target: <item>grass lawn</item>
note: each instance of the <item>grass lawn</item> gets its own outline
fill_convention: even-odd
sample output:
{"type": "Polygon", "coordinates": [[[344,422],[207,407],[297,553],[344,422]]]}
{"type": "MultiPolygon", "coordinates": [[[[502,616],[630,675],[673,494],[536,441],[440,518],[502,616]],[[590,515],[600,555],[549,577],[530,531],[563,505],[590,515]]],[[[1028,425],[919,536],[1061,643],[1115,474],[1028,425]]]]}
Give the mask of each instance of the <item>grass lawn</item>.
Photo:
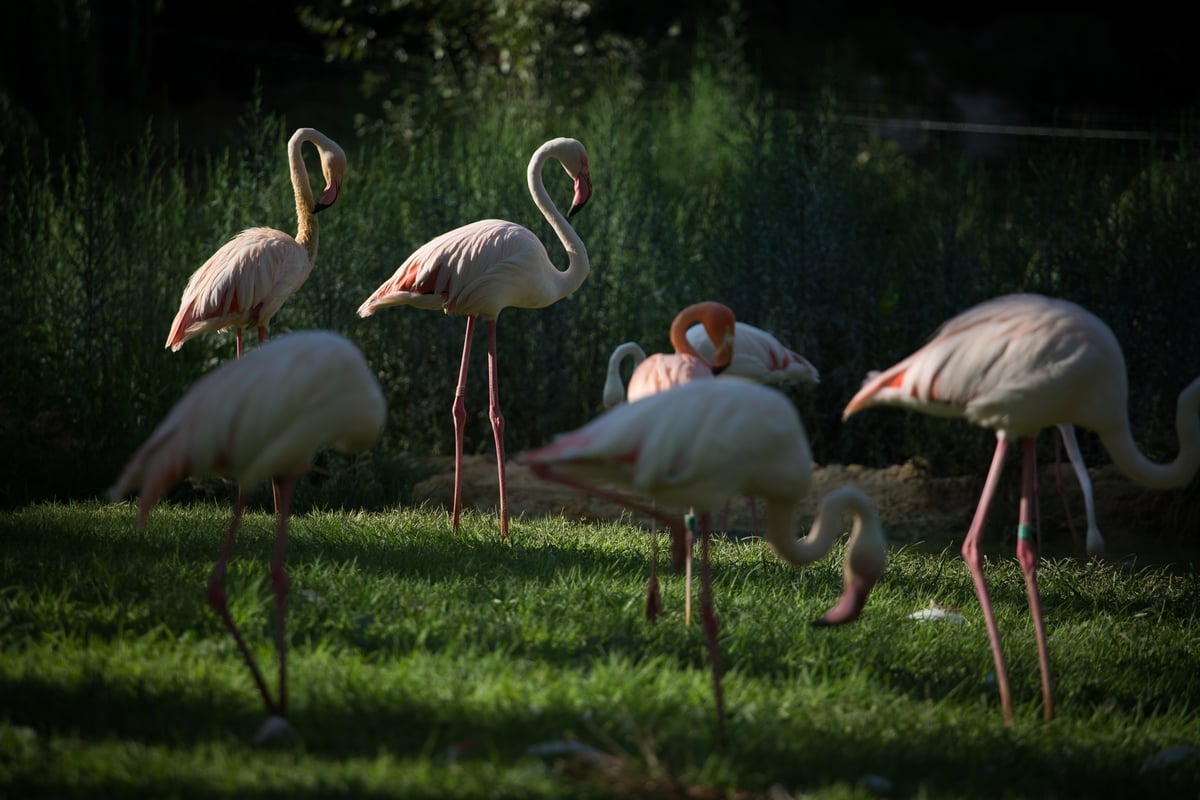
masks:
{"type": "MultiPolygon", "coordinates": [[[[289,542],[289,714],[300,740],[264,748],[251,743],[265,711],[233,643],[203,597],[229,513],[228,505],[159,506],[139,534],[132,505],[51,504],[0,514],[0,797],[444,797],[1199,797],[1200,788],[1200,583],[1194,573],[1045,560],[1040,571],[1059,715],[1043,722],[1036,654],[1020,571],[1011,555],[991,560],[988,571],[1017,706],[1016,728],[1003,727],[988,642],[967,571],[956,551],[930,555],[898,545],[861,621],[835,630],[809,627],[841,591],[841,547],[829,560],[800,570],[787,567],[759,539],[717,539],[712,550],[731,743],[718,751],[710,680],[701,627],[683,625],[683,578],[670,572],[663,533],[659,567],[666,613],[652,626],[642,616],[650,537],[641,523],[579,524],[556,518],[514,518],[510,539],[501,541],[494,516],[467,511],[461,533],[450,533],[445,512],[414,509],[386,513],[312,512],[294,519],[289,542]],[[909,616],[933,602],[958,609],[965,622],[918,622],[909,616]]],[[[269,514],[247,513],[227,584],[232,608],[269,680],[275,677],[269,556],[274,528],[269,514]]]]}

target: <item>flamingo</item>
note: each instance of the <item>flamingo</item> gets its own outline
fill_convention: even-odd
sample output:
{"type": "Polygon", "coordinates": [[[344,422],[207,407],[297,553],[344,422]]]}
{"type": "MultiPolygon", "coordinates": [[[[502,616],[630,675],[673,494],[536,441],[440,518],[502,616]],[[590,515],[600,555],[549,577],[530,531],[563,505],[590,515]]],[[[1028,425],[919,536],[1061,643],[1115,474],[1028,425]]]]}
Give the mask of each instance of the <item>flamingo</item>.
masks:
{"type": "Polygon", "coordinates": [[[1181,450],[1170,464],[1155,464],[1142,455],[1132,437],[1127,415],[1128,389],[1124,357],[1114,333],[1099,318],[1072,302],[1031,294],[1015,294],[995,298],[971,308],[943,324],[927,344],[897,364],[871,376],[845,407],[843,418],[875,405],[895,405],[942,417],[960,418],[995,431],[998,443],[978,505],[962,548],[986,622],[1006,726],[1013,726],[1012,700],[999,634],[982,568],[981,535],[1010,443],[1020,439],[1023,445],[1022,478],[1017,550],[1033,618],[1041,678],[1044,718],[1050,721],[1054,714],[1051,675],[1036,574],[1037,558],[1031,532],[1036,436],[1041,429],[1069,423],[1096,431],[1117,468],[1134,481],[1154,490],[1186,486],[1200,466],[1200,377],[1187,386],[1178,397],[1176,425],[1181,450]]]}
{"type": "Polygon", "coordinates": [[[703,301],[685,307],[676,314],[669,331],[669,338],[675,352],[654,354],[637,363],[625,393],[627,401],[632,402],[698,378],[708,378],[724,370],[730,363],[734,354],[736,320],[733,311],[723,304],[712,301],[703,301]],[[687,336],[687,329],[697,322],[706,335],[714,352],[710,358],[702,358],[687,336]]]}
{"type": "MultiPolygon", "coordinates": [[[[703,301],[686,306],[675,315],[669,330],[669,338],[675,352],[643,356],[636,364],[625,393],[627,402],[632,402],[694,380],[710,378],[727,367],[734,356],[736,321],[734,312],[723,304],[713,301],[703,301]],[[697,324],[711,352],[709,358],[701,358],[686,333],[692,324],[697,324]]],[[[660,604],[655,567],[657,550],[657,536],[652,541],[652,567],[647,589],[647,616],[652,619],[656,617],[660,604]]],[[[685,625],[691,625],[692,541],[690,530],[684,538],[685,562],[685,625]]],[[[623,350],[627,345],[620,345],[611,357],[605,388],[605,401],[619,397],[620,371],[615,371],[613,362],[623,350]]],[[[629,351],[635,356],[642,350],[636,345],[637,351],[629,351]]]]}
{"type": "Polygon", "coordinates": [[[333,140],[313,128],[299,128],[288,142],[288,157],[296,204],[298,232],[295,238],[277,229],[261,227],[244,230],[224,245],[190,276],[165,345],[177,352],[186,341],[202,333],[234,327],[236,331],[236,355],[242,357],[242,328],[257,327],[259,345],[266,340],[268,324],[289,297],[299,289],[312,271],[318,248],[318,224],[315,214],[337,202],[346,168],[346,154],[333,140]],[[301,148],[307,142],[314,144],[318,150],[326,186],[319,201],[315,203],[301,148]]]}
{"type": "Polygon", "coordinates": [[[114,501],[139,492],[137,527],[144,530],[152,508],[171,487],[188,475],[199,477],[229,476],[240,484],[231,522],[207,588],[206,600],[232,635],[266,706],[268,717],[256,738],[261,742],[291,732],[287,719],[285,609],[289,583],[285,570],[286,537],[295,478],[307,470],[316,451],[329,446],[349,454],[373,446],[383,430],[386,408],[382,389],[359,349],[342,336],[321,330],[286,334],[235,360],[228,360],[195,383],[130,459],[108,494],[114,501]],[[280,486],[276,537],[270,571],[275,600],[278,694],[273,700],[256,661],[229,612],[224,580],[244,506],[243,489],[272,478],[280,486]]]}
{"type": "MultiPolygon", "coordinates": [[[[812,385],[819,383],[819,371],[806,359],[781,343],[775,336],[755,326],[739,321],[735,327],[736,348],[731,362],[721,376],[741,376],[764,384],[775,385],[793,383],[812,385]]],[[[687,337],[702,358],[711,359],[715,352],[702,326],[696,325],[688,329],[687,337]]],[[[755,501],[752,496],[749,501],[754,533],[758,533],[757,511],[755,501]]],[[[725,530],[728,511],[728,505],[722,510],[721,529],[725,530]]]]}
{"type": "Polygon", "coordinates": [[[460,523],[463,441],[466,415],[464,398],[468,363],[476,317],[483,317],[487,326],[490,400],[489,411],[495,442],[499,491],[501,537],[508,535],[508,523],[503,434],[504,421],[498,395],[496,330],[498,313],[506,307],[544,308],[575,292],[591,270],[585,245],[566,219],[583,208],[593,193],[586,150],[579,140],[555,137],[536,149],[527,168],[527,182],[534,202],[557,235],[568,254],[568,267],[560,271],[552,262],[543,244],[530,230],[513,222],[491,219],[477,221],[444,233],[418,248],[399,267],[396,272],[362,303],[357,314],[366,318],[382,307],[408,305],[467,317],[465,338],[452,414],[455,427],[455,467],[452,528],[457,533],[460,523]],[[574,182],[573,202],[566,217],[557,209],[543,183],[542,168],[551,157],[559,161],[574,182]]]}
{"type": "MultiPolygon", "coordinates": [[[[807,437],[796,410],[783,394],[743,378],[693,381],[634,402],[618,405],[580,428],[556,437],[550,444],[517,455],[537,476],[615,501],[668,524],[677,543],[686,539],[685,522],[658,509],[658,505],[698,510],[701,545],[702,616],[712,673],[719,739],[724,742],[724,704],[709,560],[709,514],[733,495],[753,493],[766,499],[767,541],[780,558],[799,567],[826,557],[841,532],[844,513],[855,518],[844,561],[844,590],[836,603],[813,624],[821,626],[845,624],[857,619],[887,563],[887,547],[874,505],[858,488],[846,485],[826,494],[808,536],[797,540],[793,519],[799,502],[811,491],[813,464],[807,437]],[[613,485],[651,497],[653,506],[596,484],[613,485]]],[[[696,519],[689,513],[687,526],[696,519]]]]}

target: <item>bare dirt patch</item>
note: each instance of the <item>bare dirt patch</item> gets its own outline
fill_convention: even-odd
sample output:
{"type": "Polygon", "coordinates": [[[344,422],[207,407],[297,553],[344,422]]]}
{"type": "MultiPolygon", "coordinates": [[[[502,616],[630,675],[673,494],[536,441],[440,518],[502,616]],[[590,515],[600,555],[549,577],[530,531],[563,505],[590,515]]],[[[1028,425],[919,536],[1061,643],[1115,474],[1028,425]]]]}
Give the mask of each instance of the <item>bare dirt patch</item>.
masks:
{"type": "MultiPolygon", "coordinates": [[[[856,465],[823,465],[815,469],[813,491],[802,508],[796,530],[807,530],[820,497],[836,486],[849,483],[858,486],[875,502],[890,540],[898,544],[910,543],[933,551],[960,544],[970,524],[982,488],[986,464],[977,476],[937,477],[916,461],[901,465],[872,469],[856,465]]],[[[1136,554],[1139,561],[1189,560],[1200,565],[1200,488],[1156,493],[1134,484],[1110,466],[1090,470],[1096,501],[1098,521],[1111,558],[1136,554]]],[[[560,515],[573,520],[628,520],[632,516],[624,507],[536,477],[525,467],[510,460],[505,471],[511,518],[560,515]]],[[[1039,484],[1043,542],[1047,556],[1082,555],[1082,546],[1073,546],[1062,499],[1056,487],[1054,464],[1043,467],[1039,484]]],[[[1018,467],[1015,461],[1008,465],[986,528],[987,539],[1011,553],[1008,544],[1014,541],[1018,500],[1018,467]]],[[[493,456],[464,456],[464,506],[493,512],[497,505],[497,473],[493,456]]],[[[453,490],[453,458],[433,456],[425,465],[434,474],[414,486],[414,502],[450,508],[453,490]]],[[[1062,466],[1065,493],[1074,525],[1081,539],[1086,528],[1082,495],[1070,467],[1062,466]]],[[[749,500],[733,500],[726,525],[730,532],[753,533],[749,500]]]]}

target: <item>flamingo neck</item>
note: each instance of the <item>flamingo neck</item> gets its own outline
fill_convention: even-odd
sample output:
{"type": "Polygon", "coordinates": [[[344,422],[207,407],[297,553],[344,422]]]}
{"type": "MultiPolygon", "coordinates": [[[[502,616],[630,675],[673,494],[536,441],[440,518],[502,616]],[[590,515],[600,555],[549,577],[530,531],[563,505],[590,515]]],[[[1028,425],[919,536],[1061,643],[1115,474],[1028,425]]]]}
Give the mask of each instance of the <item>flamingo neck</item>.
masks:
{"type": "Polygon", "coordinates": [[[304,132],[298,132],[289,140],[288,153],[291,180],[295,197],[298,231],[295,238],[306,250],[310,266],[314,263],[318,249],[318,224],[314,210],[314,199],[309,181],[309,177],[302,153],[302,144],[313,139],[304,132]]]}
{"type": "Polygon", "coordinates": [[[722,304],[711,301],[704,301],[686,307],[679,312],[673,320],[669,332],[670,341],[676,354],[693,356],[711,368],[715,368],[726,345],[722,326],[727,326],[729,332],[733,330],[735,323],[732,311],[722,304]],[[687,329],[700,322],[714,347],[714,355],[712,359],[705,358],[692,345],[687,336],[687,329]]]}
{"type": "MultiPolygon", "coordinates": [[[[827,493],[820,503],[816,517],[807,536],[797,539],[792,525],[796,502],[776,499],[767,505],[765,524],[767,540],[777,555],[795,566],[804,566],[827,556],[843,530],[842,519],[847,514],[853,515],[853,523],[847,547],[846,566],[848,573],[852,568],[860,574],[870,572],[872,566],[881,556],[886,560],[886,544],[878,515],[872,503],[861,491],[851,486],[842,486],[827,493]]],[[[882,572],[882,564],[878,564],[878,571],[882,572]]]]}
{"type": "Polygon", "coordinates": [[[554,270],[558,275],[553,276],[559,297],[565,297],[579,288],[590,272],[590,263],[586,248],[582,240],[556,206],[545,187],[542,174],[546,161],[553,156],[552,148],[546,144],[535,152],[528,166],[527,175],[528,185],[534,202],[554,231],[568,254],[568,264],[565,271],[554,270]]]}
{"type": "Polygon", "coordinates": [[[1166,464],[1153,463],[1141,453],[1133,439],[1129,424],[1124,424],[1116,431],[1100,433],[1100,437],[1115,466],[1126,476],[1140,485],[1156,490],[1179,488],[1188,484],[1200,468],[1200,378],[1197,378],[1182,391],[1177,402],[1176,424],[1179,452],[1174,460],[1166,464]]]}

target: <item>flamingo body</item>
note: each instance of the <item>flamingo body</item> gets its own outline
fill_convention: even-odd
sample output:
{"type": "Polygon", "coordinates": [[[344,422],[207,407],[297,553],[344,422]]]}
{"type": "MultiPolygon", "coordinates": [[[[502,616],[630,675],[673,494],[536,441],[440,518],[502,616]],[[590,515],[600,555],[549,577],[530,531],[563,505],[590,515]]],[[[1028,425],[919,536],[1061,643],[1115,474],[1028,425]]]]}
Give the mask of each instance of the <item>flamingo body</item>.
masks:
{"type": "MultiPolygon", "coordinates": [[[[776,384],[793,382],[807,384],[819,384],[819,372],[810,362],[781,343],[775,336],[755,326],[738,321],[735,328],[736,348],[733,353],[732,360],[722,374],[726,376],[739,376],[767,384],[776,384]]],[[[702,359],[711,361],[715,353],[714,349],[702,326],[694,325],[687,330],[687,338],[702,359]]]]}
{"type": "Polygon", "coordinates": [[[704,300],[681,309],[672,321],[668,334],[675,353],[655,354],[641,360],[635,367],[626,390],[626,401],[632,402],[693,380],[713,377],[715,370],[725,370],[735,356],[735,342],[736,320],[733,311],[723,304],[704,300]],[[704,339],[709,343],[710,356],[702,358],[687,336],[687,330],[694,323],[698,323],[704,339]]]}
{"type": "Polygon", "coordinates": [[[440,235],[418,248],[360,306],[357,313],[364,318],[389,305],[408,305],[468,317],[452,415],[455,426],[455,468],[452,529],[458,531],[461,511],[462,458],[466,415],[464,397],[471,343],[476,317],[484,318],[488,330],[489,410],[496,450],[499,491],[501,535],[507,537],[508,529],[503,432],[504,421],[499,399],[496,338],[498,313],[505,307],[543,308],[571,294],[583,283],[591,268],[583,242],[551,200],[543,181],[542,168],[550,158],[558,160],[573,181],[574,193],[568,217],[581,210],[591,197],[592,189],[587,153],[582,143],[570,138],[553,138],[535,150],[528,165],[527,180],[531,196],[567,251],[568,267],[560,271],[551,260],[544,246],[529,229],[509,221],[486,219],[465,225],[440,235]]]}
{"type": "Polygon", "coordinates": [[[247,229],[225,244],[191,275],[182,295],[179,309],[173,321],[165,346],[177,352],[186,341],[202,333],[219,331],[233,326],[237,332],[237,354],[241,355],[241,333],[244,328],[258,328],[260,343],[266,339],[268,324],[290,296],[302,286],[311,272],[318,251],[318,227],[315,214],[333,204],[339,196],[346,166],[345,154],[338,145],[319,131],[302,127],[294,133],[288,144],[289,160],[297,210],[298,232],[295,237],[278,230],[263,227],[247,229]],[[302,145],[309,141],[317,147],[327,184],[320,200],[315,203],[301,152],[302,145]]]}
{"type": "MultiPolygon", "coordinates": [[[[999,635],[983,572],[979,543],[1010,441],[1021,440],[1023,449],[1022,483],[1017,552],[1025,580],[1038,649],[1045,719],[1053,718],[1053,693],[1036,570],[1037,556],[1032,543],[1035,459],[1034,438],[1042,428],[1057,427],[1073,443],[1073,424],[1095,430],[1119,471],[1148,488],[1166,489],[1187,485],[1200,467],[1200,377],[1178,396],[1176,423],[1181,450],[1170,464],[1155,464],[1142,455],[1133,441],[1127,416],[1128,392],[1125,362],[1115,335],[1099,318],[1072,302],[1030,294],[1000,296],[973,307],[943,324],[923,347],[890,368],[871,374],[845,408],[844,418],[873,405],[895,405],[938,416],[962,418],[996,432],[997,442],[992,464],[962,551],[971,573],[988,630],[1006,725],[1013,725],[1013,706],[999,635]]],[[[1094,538],[1089,530],[1089,547],[1103,547],[1097,530],[1094,538]]]]}

